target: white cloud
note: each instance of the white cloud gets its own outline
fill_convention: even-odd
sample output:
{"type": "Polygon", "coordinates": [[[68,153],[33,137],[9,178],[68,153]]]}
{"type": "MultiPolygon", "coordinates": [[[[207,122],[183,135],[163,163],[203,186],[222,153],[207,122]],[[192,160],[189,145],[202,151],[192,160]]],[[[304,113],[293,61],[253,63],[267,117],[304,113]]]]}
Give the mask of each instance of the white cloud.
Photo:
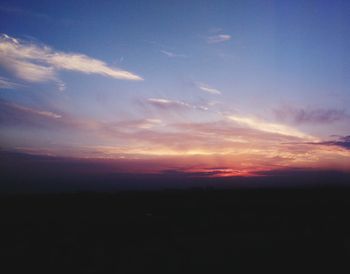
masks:
{"type": "Polygon", "coordinates": [[[59,91],[64,91],[66,88],[66,86],[64,82],[60,80],[59,81],[58,79],[57,84],[59,91]]]}
{"type": "Polygon", "coordinates": [[[23,80],[30,82],[42,82],[56,79],[56,75],[55,71],[53,67],[46,66],[28,62],[23,60],[17,60],[10,57],[8,58],[1,56],[1,52],[0,54],[1,58],[3,58],[0,64],[6,67],[10,71],[14,73],[17,77],[23,80]]]}
{"type": "Polygon", "coordinates": [[[207,43],[212,44],[216,43],[220,43],[228,41],[231,39],[231,35],[225,34],[217,34],[219,35],[215,35],[207,37],[207,43]]]}
{"type": "Polygon", "coordinates": [[[175,58],[180,57],[178,58],[183,58],[187,57],[187,56],[183,54],[179,54],[163,50],[160,51],[160,52],[167,56],[171,58],[175,58]]]}
{"type": "Polygon", "coordinates": [[[183,107],[188,108],[192,107],[189,104],[182,101],[177,101],[161,98],[149,98],[148,101],[150,103],[153,105],[164,108],[174,108],[183,107]]]}
{"type": "Polygon", "coordinates": [[[100,60],[92,58],[83,54],[71,53],[66,53],[54,50],[49,47],[27,42],[13,38],[5,34],[0,36],[0,66],[2,66],[13,73],[19,78],[29,82],[60,81],[57,76],[57,72],[60,70],[64,70],[75,71],[87,74],[97,74],[118,79],[129,80],[142,80],[141,77],[128,71],[122,70],[118,68],[108,66],[106,63],[100,60]]]}
{"type": "Polygon", "coordinates": [[[169,99],[157,98],[149,98],[148,101],[152,103],[161,104],[169,104],[173,101],[167,100],[169,99]]]}
{"type": "Polygon", "coordinates": [[[197,87],[201,90],[206,92],[212,94],[220,95],[221,93],[221,91],[215,88],[211,87],[206,84],[202,83],[196,83],[197,87]]]}
{"type": "Polygon", "coordinates": [[[293,137],[310,140],[316,140],[315,138],[296,129],[282,124],[273,123],[267,122],[250,117],[246,117],[235,115],[231,115],[227,116],[228,119],[237,123],[244,126],[265,132],[283,135],[293,137]]]}

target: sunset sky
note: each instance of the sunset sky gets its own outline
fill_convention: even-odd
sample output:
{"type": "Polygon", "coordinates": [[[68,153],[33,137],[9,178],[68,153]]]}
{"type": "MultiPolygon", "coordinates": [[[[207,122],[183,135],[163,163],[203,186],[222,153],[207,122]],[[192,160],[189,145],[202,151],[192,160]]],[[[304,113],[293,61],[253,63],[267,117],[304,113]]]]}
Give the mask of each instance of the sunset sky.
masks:
{"type": "Polygon", "coordinates": [[[10,1],[0,3],[0,143],[1,151],[79,159],[97,159],[112,163],[116,171],[138,173],[160,173],[171,170],[219,176],[253,175],[265,171],[294,168],[350,171],[350,1],[85,1],[10,1]]]}

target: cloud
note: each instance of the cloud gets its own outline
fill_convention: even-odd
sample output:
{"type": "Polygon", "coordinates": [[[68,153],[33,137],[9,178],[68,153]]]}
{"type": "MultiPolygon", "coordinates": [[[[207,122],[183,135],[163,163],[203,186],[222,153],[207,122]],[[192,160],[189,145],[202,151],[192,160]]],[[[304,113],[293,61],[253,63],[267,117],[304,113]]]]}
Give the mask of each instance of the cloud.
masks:
{"type": "Polygon", "coordinates": [[[221,95],[221,91],[215,88],[211,87],[206,84],[202,83],[196,83],[197,87],[201,90],[211,94],[217,95],[221,95]]]}
{"type": "Polygon", "coordinates": [[[141,129],[147,129],[152,128],[157,126],[162,125],[162,120],[158,119],[153,119],[147,118],[149,119],[144,119],[139,122],[136,126],[137,127],[141,129]]]}
{"type": "Polygon", "coordinates": [[[335,146],[336,146],[350,150],[350,135],[346,136],[341,136],[339,137],[335,140],[330,141],[316,142],[310,143],[308,144],[317,145],[335,146]]]}
{"type": "Polygon", "coordinates": [[[117,79],[130,80],[142,80],[141,77],[128,71],[122,70],[118,68],[108,66],[107,64],[100,60],[92,58],[83,54],[73,53],[66,53],[54,50],[47,46],[34,44],[11,37],[3,33],[0,37],[0,65],[16,75],[19,78],[29,82],[37,82],[54,81],[61,82],[58,78],[57,73],[61,70],[75,71],[87,74],[97,74],[117,79]]]}
{"type": "Polygon", "coordinates": [[[187,56],[183,54],[177,54],[169,51],[161,50],[160,51],[160,52],[167,56],[171,58],[186,58],[187,56]]]}
{"type": "Polygon", "coordinates": [[[66,89],[66,85],[63,81],[59,80],[57,80],[57,83],[56,83],[59,90],[60,91],[64,91],[66,89]]]}
{"type": "Polygon", "coordinates": [[[187,103],[182,101],[178,101],[161,98],[148,98],[147,101],[152,105],[157,107],[166,109],[173,108],[191,108],[191,105],[187,103]]]}
{"type": "Polygon", "coordinates": [[[54,113],[54,112],[47,111],[34,109],[32,108],[21,106],[17,104],[11,103],[6,103],[9,105],[13,108],[23,112],[37,115],[46,117],[51,118],[57,119],[62,117],[62,115],[54,113]]]}
{"type": "Polygon", "coordinates": [[[49,111],[25,106],[3,100],[0,100],[0,114],[1,112],[0,123],[2,125],[9,125],[11,126],[20,124],[21,125],[39,127],[45,127],[49,125],[54,126],[58,123],[62,123],[63,116],[61,114],[49,111]],[[57,122],[54,120],[59,120],[57,122]]]}
{"type": "Polygon", "coordinates": [[[138,119],[109,122],[105,122],[92,119],[85,119],[66,113],[59,113],[26,106],[0,99],[0,126],[19,126],[48,129],[61,130],[69,130],[70,133],[77,132],[82,132],[96,135],[97,136],[106,136],[116,138],[130,139],[132,135],[137,133],[138,130],[146,130],[155,129],[164,126],[162,119],[152,118],[138,119]]]}
{"type": "MultiPolygon", "coordinates": [[[[113,122],[108,122],[89,119],[84,119],[66,114],[23,106],[5,101],[0,101],[0,126],[19,126],[21,131],[25,130],[33,132],[38,129],[54,129],[57,133],[62,130],[69,134],[76,134],[83,135],[86,140],[90,139],[95,141],[90,145],[80,145],[79,139],[76,145],[67,151],[63,151],[65,144],[58,144],[48,147],[52,154],[66,156],[66,152],[74,157],[114,159],[169,159],[169,168],[191,168],[195,170],[217,167],[229,167],[229,169],[223,168],[220,172],[224,176],[243,174],[251,173],[257,170],[286,167],[323,167],[348,168],[350,151],[338,147],[349,147],[350,136],[330,142],[319,142],[311,140],[297,140],[293,134],[272,130],[262,130],[258,127],[247,126],[243,127],[228,120],[220,120],[204,123],[190,121],[186,123],[165,123],[159,119],[155,118],[124,120],[113,122]]],[[[19,147],[23,145],[19,143],[12,146],[19,147]]]]}
{"type": "Polygon", "coordinates": [[[323,124],[328,124],[347,119],[349,119],[349,115],[345,114],[345,110],[334,109],[314,108],[307,108],[309,109],[302,108],[298,108],[287,106],[274,110],[275,115],[278,120],[285,121],[289,121],[296,124],[316,124],[314,123],[323,124]]]}
{"type": "Polygon", "coordinates": [[[0,99],[0,126],[7,126],[14,127],[18,126],[26,129],[32,127],[33,130],[42,128],[43,129],[49,129],[54,131],[61,130],[69,130],[69,134],[75,135],[73,132],[93,132],[99,130],[104,131],[105,127],[105,123],[90,119],[83,119],[67,113],[58,112],[45,110],[26,106],[0,99]]]}
{"type": "Polygon", "coordinates": [[[207,111],[208,107],[200,105],[194,105],[183,101],[164,99],[166,98],[149,98],[148,97],[147,102],[153,106],[164,110],[173,110],[182,109],[182,110],[186,109],[191,110],[189,109],[196,110],[207,111]]]}
{"type": "Polygon", "coordinates": [[[146,119],[141,119],[129,120],[123,121],[116,123],[116,127],[120,129],[120,128],[125,129],[123,128],[140,129],[150,129],[159,126],[163,125],[163,124],[162,120],[153,118],[148,118],[146,119]]]}
{"type": "Polygon", "coordinates": [[[217,34],[219,35],[215,35],[207,37],[207,43],[212,44],[225,42],[230,40],[231,39],[231,35],[225,34],[217,34]]]}
{"type": "Polygon", "coordinates": [[[346,136],[344,136],[340,137],[337,141],[328,142],[328,144],[330,144],[342,147],[343,148],[349,149],[350,151],[350,135],[346,136]]]}
{"type": "Polygon", "coordinates": [[[311,139],[315,140],[315,138],[298,130],[288,126],[281,124],[267,122],[250,117],[247,117],[235,115],[230,115],[226,117],[228,118],[228,119],[237,123],[241,125],[246,126],[250,128],[256,129],[260,131],[289,136],[304,139],[311,139]]]}
{"type": "Polygon", "coordinates": [[[22,86],[22,85],[10,81],[6,78],[0,76],[0,89],[15,89],[22,86]]]}

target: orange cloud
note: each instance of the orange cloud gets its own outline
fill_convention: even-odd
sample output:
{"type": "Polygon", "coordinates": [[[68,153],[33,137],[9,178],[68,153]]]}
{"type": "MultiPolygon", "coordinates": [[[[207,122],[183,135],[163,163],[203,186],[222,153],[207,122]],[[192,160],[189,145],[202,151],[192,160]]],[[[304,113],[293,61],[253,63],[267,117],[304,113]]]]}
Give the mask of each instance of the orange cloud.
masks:
{"type": "Polygon", "coordinates": [[[253,174],[258,171],[290,167],[304,167],[323,168],[330,167],[343,170],[350,170],[350,150],[346,147],[348,140],[344,139],[334,141],[320,140],[298,130],[279,124],[273,124],[239,116],[233,116],[229,119],[203,123],[194,122],[180,123],[166,123],[155,117],[144,119],[124,120],[113,122],[102,122],[90,119],[80,119],[71,115],[44,110],[40,110],[2,102],[0,105],[3,117],[8,125],[19,123],[37,127],[54,127],[56,131],[63,130],[68,130],[70,134],[82,133],[93,142],[89,145],[85,144],[68,147],[65,151],[61,145],[46,148],[34,149],[38,153],[45,151],[51,155],[90,158],[117,159],[125,161],[130,160],[151,160],[157,163],[167,163],[160,165],[156,164],[147,171],[161,172],[164,168],[195,171],[217,167],[225,167],[218,173],[229,176],[246,174],[253,174]]]}

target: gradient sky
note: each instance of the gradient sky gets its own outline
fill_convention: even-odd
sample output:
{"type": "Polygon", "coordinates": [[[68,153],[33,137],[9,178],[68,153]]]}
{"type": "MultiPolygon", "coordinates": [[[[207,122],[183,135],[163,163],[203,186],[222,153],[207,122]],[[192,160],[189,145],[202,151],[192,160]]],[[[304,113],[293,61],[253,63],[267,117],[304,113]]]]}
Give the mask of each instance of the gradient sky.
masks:
{"type": "Polygon", "coordinates": [[[0,145],[2,150],[65,157],[117,160],[118,169],[127,172],[161,172],[165,170],[180,170],[186,172],[202,172],[213,171],[221,176],[240,175],[253,175],[258,172],[287,168],[317,168],[350,171],[350,1],[16,1],[0,1],[0,145]]]}

